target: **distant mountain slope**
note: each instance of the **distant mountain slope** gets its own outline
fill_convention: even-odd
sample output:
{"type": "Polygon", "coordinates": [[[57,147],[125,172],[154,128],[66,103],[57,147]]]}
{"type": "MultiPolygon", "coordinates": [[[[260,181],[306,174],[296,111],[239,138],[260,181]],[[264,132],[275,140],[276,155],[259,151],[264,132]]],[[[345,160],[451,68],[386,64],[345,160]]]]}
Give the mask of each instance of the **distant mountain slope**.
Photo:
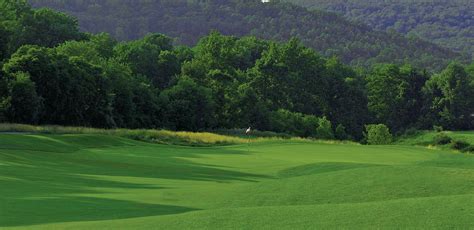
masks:
{"type": "Polygon", "coordinates": [[[472,56],[474,53],[474,0],[435,1],[431,0],[405,0],[395,1],[371,0],[285,0],[313,9],[320,9],[332,11],[342,14],[348,18],[366,23],[373,28],[381,30],[392,29],[401,33],[419,37],[459,52],[465,52],[472,56]]]}
{"type": "Polygon", "coordinates": [[[104,31],[110,33],[120,40],[136,39],[149,32],[160,32],[176,38],[179,43],[186,44],[193,44],[202,36],[207,34],[214,29],[228,35],[254,35],[261,38],[279,40],[286,40],[293,36],[300,38],[305,44],[317,50],[326,56],[338,56],[347,63],[358,65],[368,65],[378,62],[395,62],[400,63],[408,61],[419,67],[426,67],[432,69],[439,69],[445,66],[449,61],[462,58],[459,54],[431,43],[416,39],[408,39],[395,33],[387,33],[374,30],[367,26],[349,21],[338,15],[321,11],[310,11],[305,8],[286,3],[275,2],[269,3],[262,3],[258,0],[121,0],[117,1],[95,0],[30,0],[35,7],[45,6],[68,12],[79,18],[80,24],[83,30],[95,33],[104,31]]]}

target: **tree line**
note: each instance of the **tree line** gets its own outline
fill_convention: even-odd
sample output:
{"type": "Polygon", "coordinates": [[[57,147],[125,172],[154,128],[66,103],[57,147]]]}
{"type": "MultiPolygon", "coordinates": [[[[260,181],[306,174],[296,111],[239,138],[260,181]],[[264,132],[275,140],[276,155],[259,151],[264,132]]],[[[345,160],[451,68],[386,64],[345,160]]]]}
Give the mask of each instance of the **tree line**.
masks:
{"type": "Polygon", "coordinates": [[[435,126],[453,130],[474,129],[474,65],[466,66],[455,63],[435,74],[407,65],[377,64],[369,68],[356,68],[345,65],[337,58],[325,58],[295,38],[282,42],[258,39],[252,36],[241,37],[225,36],[215,31],[200,39],[195,47],[173,45],[173,39],[161,34],[149,34],[140,39],[120,43],[106,33],[90,34],[80,32],[75,18],[49,9],[32,9],[18,1],[1,7],[0,30],[5,31],[1,36],[0,107],[0,122],[50,124],[112,128],[159,128],[194,131],[246,127],[285,133],[306,137],[349,139],[362,140],[365,124],[385,124],[394,133],[401,133],[410,128],[430,129],[435,126]]]}
{"type": "Polygon", "coordinates": [[[389,31],[393,30],[411,37],[418,37],[465,54],[472,57],[474,53],[474,4],[469,1],[458,0],[448,1],[404,0],[405,1],[386,1],[338,0],[329,1],[325,0],[292,0],[290,2],[311,8],[328,10],[342,14],[350,19],[363,22],[372,27],[378,30],[389,31]]]}
{"type": "Polygon", "coordinates": [[[92,33],[107,32],[121,41],[139,39],[151,32],[159,32],[175,38],[179,44],[194,46],[200,38],[207,35],[213,30],[217,30],[226,35],[243,36],[254,36],[258,38],[279,41],[286,41],[294,37],[299,38],[302,43],[327,57],[337,56],[346,64],[368,67],[378,62],[387,62],[400,64],[409,63],[414,66],[438,71],[445,67],[451,60],[457,59],[464,62],[469,59],[457,53],[424,40],[413,37],[409,39],[397,33],[390,33],[375,30],[361,23],[350,21],[336,14],[318,10],[309,10],[303,7],[277,0],[273,0],[269,3],[263,3],[259,0],[145,0],[123,1],[89,0],[29,0],[36,7],[49,7],[66,12],[78,17],[82,29],[92,33]]]}

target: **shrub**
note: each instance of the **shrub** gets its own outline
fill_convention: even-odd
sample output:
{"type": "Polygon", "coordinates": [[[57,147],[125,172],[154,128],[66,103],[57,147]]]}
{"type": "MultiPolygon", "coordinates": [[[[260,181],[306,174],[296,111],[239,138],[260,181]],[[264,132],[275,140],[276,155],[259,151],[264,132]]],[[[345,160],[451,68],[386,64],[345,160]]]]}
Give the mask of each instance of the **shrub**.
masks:
{"type": "Polygon", "coordinates": [[[443,133],[441,133],[437,134],[434,138],[433,143],[436,145],[444,145],[448,144],[452,142],[452,138],[447,135],[443,133]]]}
{"type": "Polygon", "coordinates": [[[371,125],[366,125],[366,132],[365,134],[367,139],[367,143],[371,145],[379,145],[390,144],[392,141],[392,134],[391,134],[389,129],[386,125],[382,124],[373,124],[371,125]]]}
{"type": "Polygon", "coordinates": [[[335,131],[335,135],[336,139],[340,140],[344,140],[349,139],[348,136],[348,134],[346,132],[346,127],[341,124],[340,124],[336,127],[335,131]]]}
{"type": "Polygon", "coordinates": [[[433,130],[436,132],[442,132],[444,130],[442,126],[433,125],[433,130]]]}
{"type": "Polygon", "coordinates": [[[325,139],[334,139],[334,134],[332,129],[332,125],[330,121],[325,117],[321,118],[320,118],[318,122],[318,126],[316,130],[316,135],[318,138],[325,139]]]}
{"type": "Polygon", "coordinates": [[[418,129],[411,127],[413,128],[409,128],[404,131],[403,135],[406,136],[414,136],[420,134],[420,131],[418,129]]]}
{"type": "Polygon", "coordinates": [[[464,152],[473,153],[474,155],[474,145],[471,145],[467,147],[463,150],[464,152]]]}
{"type": "Polygon", "coordinates": [[[286,110],[280,109],[271,113],[270,118],[270,122],[271,130],[275,132],[282,133],[286,133],[298,136],[306,137],[313,136],[317,136],[317,127],[321,125],[319,124],[320,120],[318,117],[311,115],[307,115],[300,113],[293,112],[286,110]]]}
{"type": "Polygon", "coordinates": [[[462,151],[465,151],[469,146],[470,148],[470,144],[464,141],[457,140],[453,140],[451,143],[451,148],[462,151]]]}

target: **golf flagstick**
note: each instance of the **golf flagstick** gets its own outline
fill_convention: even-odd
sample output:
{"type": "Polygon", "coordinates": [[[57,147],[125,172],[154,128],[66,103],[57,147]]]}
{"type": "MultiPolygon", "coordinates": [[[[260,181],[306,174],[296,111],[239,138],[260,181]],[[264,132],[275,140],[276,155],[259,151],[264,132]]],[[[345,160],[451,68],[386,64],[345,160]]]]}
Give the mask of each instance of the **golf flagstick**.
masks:
{"type": "Polygon", "coordinates": [[[251,127],[250,127],[246,130],[247,140],[248,138],[248,143],[247,147],[249,148],[247,148],[249,153],[250,149],[250,135],[249,135],[251,131],[251,127]]]}

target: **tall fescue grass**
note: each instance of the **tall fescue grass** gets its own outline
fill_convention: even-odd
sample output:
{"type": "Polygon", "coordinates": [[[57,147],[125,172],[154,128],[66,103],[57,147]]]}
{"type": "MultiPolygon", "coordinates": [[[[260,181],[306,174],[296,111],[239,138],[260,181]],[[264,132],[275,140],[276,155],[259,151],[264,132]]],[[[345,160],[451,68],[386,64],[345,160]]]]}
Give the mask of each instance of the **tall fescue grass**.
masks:
{"type": "MultiPolygon", "coordinates": [[[[111,135],[130,139],[155,143],[180,145],[201,146],[229,145],[236,144],[245,144],[251,142],[273,141],[280,140],[305,141],[309,141],[308,139],[286,136],[288,135],[271,135],[268,133],[263,137],[259,137],[256,135],[250,136],[234,135],[236,136],[218,134],[207,132],[192,132],[176,131],[145,129],[103,129],[83,127],[69,127],[53,125],[37,126],[32,125],[16,124],[2,123],[0,126],[0,132],[21,133],[32,133],[55,134],[90,134],[111,135]]],[[[230,132],[238,133],[235,130],[230,132]]]]}

